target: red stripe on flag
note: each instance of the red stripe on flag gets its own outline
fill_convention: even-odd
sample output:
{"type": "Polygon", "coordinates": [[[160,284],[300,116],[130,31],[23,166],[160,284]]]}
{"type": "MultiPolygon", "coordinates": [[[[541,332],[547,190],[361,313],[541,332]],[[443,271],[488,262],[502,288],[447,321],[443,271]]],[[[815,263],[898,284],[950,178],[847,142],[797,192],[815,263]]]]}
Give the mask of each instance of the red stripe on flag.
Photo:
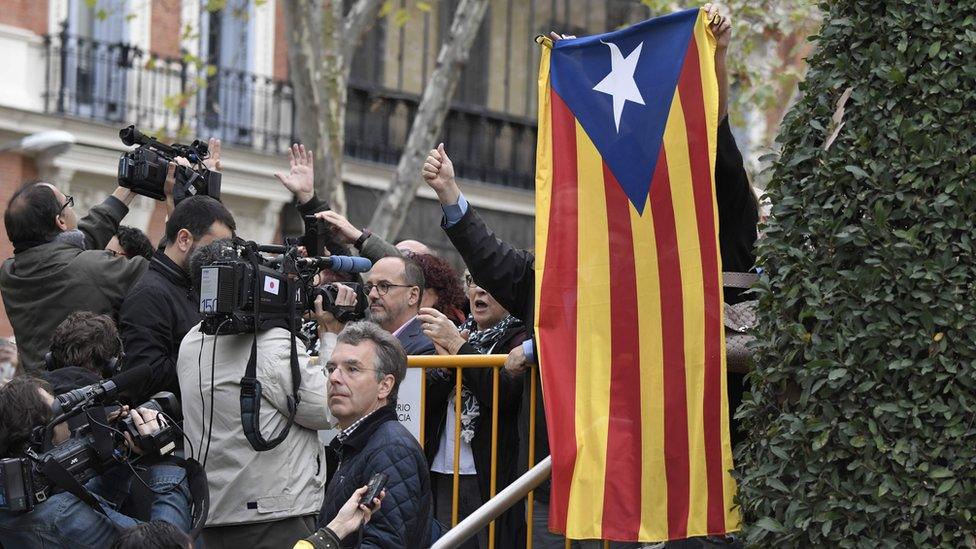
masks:
{"type": "Polygon", "coordinates": [[[679,539],[687,537],[690,492],[688,426],[684,344],[682,283],[675,221],[665,149],[662,145],[651,186],[650,199],[654,225],[660,286],[662,329],[662,350],[663,356],[665,463],[667,482],[667,508],[669,539],[679,539]]]}
{"type": "Polygon", "coordinates": [[[577,308],[578,191],[576,129],[576,121],[572,113],[555,91],[550,89],[552,110],[552,183],[545,267],[540,291],[539,312],[541,337],[545,337],[541,352],[543,383],[546,388],[544,402],[548,426],[550,449],[553,461],[550,507],[550,526],[554,531],[565,532],[570,490],[576,459],[576,437],[575,433],[577,308]]]}
{"type": "Polygon", "coordinates": [[[610,399],[602,530],[604,539],[636,540],[640,529],[641,517],[641,485],[642,467],[640,347],[636,274],[629,199],[605,162],[603,166],[609,241],[611,319],[611,354],[610,399]]]}
{"type": "Polygon", "coordinates": [[[705,115],[698,47],[695,38],[691,38],[678,86],[685,120],[702,267],[704,299],[704,348],[705,354],[703,400],[703,428],[707,485],[707,528],[709,533],[725,533],[725,509],[722,461],[721,414],[726,413],[722,408],[721,352],[720,343],[722,325],[715,223],[714,218],[713,193],[708,144],[709,137],[705,115]]]}

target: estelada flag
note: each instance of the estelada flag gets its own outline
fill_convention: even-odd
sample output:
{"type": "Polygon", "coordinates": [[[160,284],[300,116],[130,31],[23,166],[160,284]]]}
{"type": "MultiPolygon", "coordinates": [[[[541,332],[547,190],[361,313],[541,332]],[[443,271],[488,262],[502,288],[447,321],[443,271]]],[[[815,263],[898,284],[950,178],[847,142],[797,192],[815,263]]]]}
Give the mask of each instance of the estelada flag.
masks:
{"type": "Polygon", "coordinates": [[[655,18],[617,32],[544,44],[540,63],[536,192],[536,324],[552,462],[550,529],[573,539],[655,541],[729,532],[739,528],[739,514],[733,503],[734,490],[727,407],[720,256],[714,178],[717,133],[718,89],[714,66],[715,41],[703,11],[695,9],[655,18]]]}

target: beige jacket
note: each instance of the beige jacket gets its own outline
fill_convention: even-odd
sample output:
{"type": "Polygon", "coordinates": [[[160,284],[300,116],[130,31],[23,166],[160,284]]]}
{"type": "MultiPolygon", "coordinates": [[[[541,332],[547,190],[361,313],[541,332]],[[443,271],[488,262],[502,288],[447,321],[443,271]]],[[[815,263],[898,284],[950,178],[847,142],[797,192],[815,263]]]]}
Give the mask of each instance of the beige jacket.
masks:
{"type": "MultiPolygon", "coordinates": [[[[325,448],[318,441],[317,430],[328,428],[332,422],[326,397],[327,381],[322,368],[311,365],[304,344],[298,342],[300,368],[302,372],[299,405],[295,423],[285,440],[274,449],[263,452],[253,451],[243,432],[240,410],[240,385],[250,353],[252,338],[251,334],[210,336],[200,333],[198,324],[183,338],[176,366],[181,390],[187,453],[192,449],[197,460],[205,464],[209,484],[211,505],[207,526],[262,522],[317,513],[322,503],[326,478],[325,448]],[[212,412],[212,434],[208,430],[212,412]],[[213,355],[217,362],[211,366],[213,355]]],[[[269,440],[285,425],[287,418],[287,397],[292,391],[290,364],[290,335],[286,329],[274,328],[258,334],[256,375],[262,386],[261,433],[269,440]]]]}

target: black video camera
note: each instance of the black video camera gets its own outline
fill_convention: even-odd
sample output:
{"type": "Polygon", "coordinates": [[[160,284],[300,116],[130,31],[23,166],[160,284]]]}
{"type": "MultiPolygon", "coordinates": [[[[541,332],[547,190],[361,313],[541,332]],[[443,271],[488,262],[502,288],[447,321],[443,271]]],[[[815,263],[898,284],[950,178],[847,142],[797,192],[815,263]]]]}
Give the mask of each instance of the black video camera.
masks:
{"type": "Polygon", "coordinates": [[[135,126],[131,125],[120,130],[119,137],[126,146],[139,145],[136,149],[126,152],[120,157],[118,171],[118,183],[138,194],[158,200],[165,200],[165,183],[169,164],[177,157],[185,157],[193,166],[176,165],[175,173],[175,186],[173,191],[174,205],[188,197],[200,195],[220,199],[221,174],[210,170],[201,162],[209,156],[209,148],[206,142],[196,139],[189,145],[174,143],[169,146],[139,132],[135,126]]]}
{"type": "Polygon", "coordinates": [[[322,269],[354,273],[369,271],[372,265],[368,259],[347,256],[301,257],[297,246],[257,245],[253,242],[236,241],[234,245],[238,259],[220,260],[202,268],[200,284],[200,312],[205,316],[201,330],[205,334],[234,334],[253,333],[268,321],[288,323],[301,317],[304,311],[312,309],[316,293],[311,278],[322,269]],[[269,258],[263,254],[278,254],[269,258]]]}
{"type": "MultiPolygon", "coordinates": [[[[81,486],[91,479],[116,465],[139,462],[140,456],[129,453],[123,433],[127,433],[145,455],[166,455],[176,447],[177,429],[168,424],[152,435],[140,435],[131,418],[108,420],[108,413],[101,400],[109,393],[101,389],[108,381],[74,391],[68,399],[61,395],[55,401],[55,417],[46,425],[35,428],[27,457],[0,459],[0,509],[15,512],[28,512],[55,493],[81,486]],[[80,426],[73,429],[69,439],[53,447],[50,442],[54,426],[77,416],[84,420],[80,426]],[[88,394],[82,402],[75,399],[78,394],[88,394]]],[[[173,421],[179,421],[180,404],[172,393],[162,391],[140,407],[162,412],[173,421]]]]}
{"type": "Polygon", "coordinates": [[[315,300],[318,296],[322,296],[322,309],[333,314],[339,322],[346,323],[364,319],[366,309],[368,305],[368,298],[360,284],[347,282],[339,282],[314,288],[309,295],[309,309],[313,309],[315,300]],[[354,306],[342,306],[336,304],[338,289],[334,284],[342,284],[351,287],[356,293],[356,302],[354,306]]]}

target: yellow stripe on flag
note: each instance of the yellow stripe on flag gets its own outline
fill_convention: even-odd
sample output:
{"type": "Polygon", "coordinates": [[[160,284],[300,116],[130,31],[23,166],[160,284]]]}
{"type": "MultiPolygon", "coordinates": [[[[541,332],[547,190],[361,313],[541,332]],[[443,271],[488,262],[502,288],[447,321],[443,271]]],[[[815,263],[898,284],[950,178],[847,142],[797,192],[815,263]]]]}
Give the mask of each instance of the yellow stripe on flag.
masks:
{"type": "Polygon", "coordinates": [[[672,102],[664,137],[675,222],[682,287],[682,296],[685,376],[689,437],[689,508],[688,533],[707,532],[707,484],[703,424],[704,363],[704,323],[701,312],[704,308],[702,267],[686,130],[680,95],[676,93],[672,102]]]}
{"type": "MultiPolygon", "coordinates": [[[[706,24],[696,24],[694,32],[698,47],[700,69],[706,122],[708,129],[707,135],[712,178],[713,198],[716,202],[714,209],[715,226],[718,227],[718,212],[714,178],[717,146],[718,110],[718,84],[714,66],[715,38],[706,24]]],[[[737,489],[735,480],[728,472],[734,468],[731,448],[729,416],[725,411],[729,409],[726,370],[726,347],[723,339],[721,345],[721,392],[721,442],[723,477],[723,491],[725,499],[726,518],[725,522],[728,532],[741,529],[741,517],[737,507],[734,507],[734,495],[737,489]]],[[[722,271],[721,256],[718,256],[719,270],[722,271]]],[[[721,295],[724,304],[724,289],[720,287],[721,295]]],[[[716,249],[719,248],[717,233],[716,235],[716,249]]]]}
{"type": "Polygon", "coordinates": [[[579,221],[577,319],[577,348],[575,425],[578,450],[567,514],[567,537],[575,539],[592,537],[593,523],[602,524],[609,417],[611,354],[611,336],[610,281],[608,232],[602,158],[578,121],[576,127],[577,153],[579,221]]]}
{"type": "Polygon", "coordinates": [[[668,538],[667,505],[667,481],[664,454],[664,388],[661,310],[657,252],[651,205],[649,197],[641,216],[634,208],[630,208],[634,247],[638,316],[640,329],[641,383],[641,394],[646,396],[641,399],[641,429],[642,445],[645,450],[642,462],[641,487],[641,517],[640,539],[651,540],[662,540],[668,538]]]}
{"type": "MultiPolygon", "coordinates": [[[[535,311],[539,311],[539,302],[543,277],[541,275],[545,266],[547,246],[552,186],[552,130],[549,86],[550,74],[549,66],[550,60],[550,47],[541,47],[541,54],[539,78],[537,147],[536,160],[536,194],[535,251],[536,272],[540,275],[535,277],[535,311]]],[[[537,339],[537,352],[540,343],[537,339]]],[[[538,324],[538,316],[534,319],[538,324]]],[[[545,456],[535,456],[539,459],[545,456]]]]}

